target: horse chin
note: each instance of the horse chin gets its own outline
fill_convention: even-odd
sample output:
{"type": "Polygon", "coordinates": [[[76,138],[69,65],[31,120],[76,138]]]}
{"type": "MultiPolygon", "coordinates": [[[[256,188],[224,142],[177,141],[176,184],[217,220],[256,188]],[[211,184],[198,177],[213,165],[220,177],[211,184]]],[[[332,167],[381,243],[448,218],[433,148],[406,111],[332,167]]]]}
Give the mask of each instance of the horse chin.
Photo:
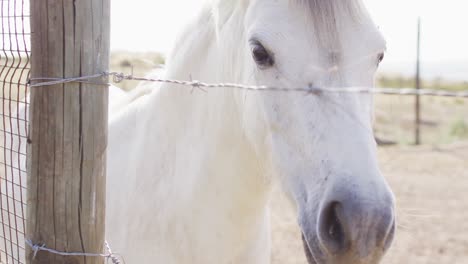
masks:
{"type": "Polygon", "coordinates": [[[302,238],[304,250],[307,260],[308,264],[320,264],[322,263],[318,262],[316,254],[315,255],[313,251],[308,244],[306,239],[304,235],[302,233],[302,238]]]}

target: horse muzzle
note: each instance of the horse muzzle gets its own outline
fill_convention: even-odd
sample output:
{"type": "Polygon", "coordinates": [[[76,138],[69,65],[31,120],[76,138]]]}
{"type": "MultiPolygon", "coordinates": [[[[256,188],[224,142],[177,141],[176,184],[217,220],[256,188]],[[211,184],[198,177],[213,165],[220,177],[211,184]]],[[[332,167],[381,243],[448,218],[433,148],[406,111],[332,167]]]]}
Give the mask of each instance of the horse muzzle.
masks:
{"type": "Polygon", "coordinates": [[[326,192],[323,200],[319,207],[317,218],[305,211],[299,215],[299,222],[302,229],[304,246],[305,251],[309,264],[374,264],[378,263],[390,246],[394,238],[395,228],[394,199],[389,190],[388,195],[376,194],[369,198],[363,197],[351,191],[342,189],[331,192],[326,192]]]}

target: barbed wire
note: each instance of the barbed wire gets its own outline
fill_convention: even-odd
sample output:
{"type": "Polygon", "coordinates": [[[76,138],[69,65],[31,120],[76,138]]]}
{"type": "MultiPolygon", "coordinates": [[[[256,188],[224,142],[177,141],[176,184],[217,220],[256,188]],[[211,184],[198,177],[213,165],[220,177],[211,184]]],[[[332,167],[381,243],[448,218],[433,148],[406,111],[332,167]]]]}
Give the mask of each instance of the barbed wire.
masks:
{"type": "Polygon", "coordinates": [[[30,240],[29,239],[25,241],[26,245],[28,245],[33,252],[33,259],[36,258],[38,252],[43,251],[48,252],[52,254],[63,256],[72,256],[95,257],[101,257],[106,259],[112,261],[113,264],[121,264],[121,262],[119,258],[116,254],[112,252],[109,245],[107,241],[105,241],[105,246],[109,253],[105,254],[101,253],[93,253],[71,252],[64,252],[53,249],[47,248],[45,244],[39,245],[41,244],[35,244],[30,240]]]}
{"type": "MultiPolygon", "coordinates": [[[[107,240],[106,239],[105,244],[106,248],[109,254],[109,257],[107,258],[108,262],[109,260],[112,261],[113,264],[122,264],[121,260],[118,258],[116,254],[114,254],[107,240]]],[[[123,263],[125,264],[125,262],[122,256],[123,263]]]]}
{"type": "Polygon", "coordinates": [[[112,77],[114,83],[120,83],[126,80],[130,81],[151,82],[174,84],[190,87],[202,90],[206,92],[206,89],[221,88],[229,88],[249,91],[272,92],[300,92],[308,94],[335,93],[358,93],[379,94],[392,95],[415,96],[432,96],[441,97],[468,98],[468,89],[459,91],[451,91],[439,89],[426,89],[404,88],[387,88],[365,87],[339,87],[335,88],[307,87],[291,88],[267,86],[248,85],[233,83],[207,83],[196,80],[180,80],[157,78],[139,77],[118,72],[104,72],[104,73],[78,77],[68,78],[49,78],[43,77],[30,79],[28,83],[30,87],[41,87],[75,82],[82,83],[90,83],[96,85],[109,85],[109,83],[97,82],[93,82],[93,80],[105,77],[112,77]]]}
{"type": "Polygon", "coordinates": [[[100,73],[102,74],[97,74],[86,76],[77,77],[69,78],[54,78],[48,77],[30,78],[27,83],[28,86],[32,88],[35,87],[49,86],[61,84],[71,83],[75,82],[80,83],[90,83],[98,85],[109,85],[106,83],[95,83],[90,81],[93,79],[102,78],[108,76],[110,76],[106,73],[100,73]],[[33,84],[32,82],[38,82],[33,84]]]}

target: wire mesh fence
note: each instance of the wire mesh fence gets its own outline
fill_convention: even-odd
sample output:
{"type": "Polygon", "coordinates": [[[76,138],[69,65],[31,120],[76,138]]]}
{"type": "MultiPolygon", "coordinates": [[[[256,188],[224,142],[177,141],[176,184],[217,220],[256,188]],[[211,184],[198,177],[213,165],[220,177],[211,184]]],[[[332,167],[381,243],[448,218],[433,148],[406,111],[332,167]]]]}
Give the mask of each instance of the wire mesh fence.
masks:
{"type": "Polygon", "coordinates": [[[27,81],[29,77],[29,45],[30,41],[29,18],[29,9],[27,1],[21,0],[1,0],[0,5],[0,39],[0,66],[0,85],[1,89],[0,98],[1,105],[0,112],[0,218],[0,263],[25,263],[25,223],[26,189],[26,173],[25,169],[26,155],[26,148],[25,144],[27,136],[27,112],[28,102],[26,98],[27,90],[27,81]]]}

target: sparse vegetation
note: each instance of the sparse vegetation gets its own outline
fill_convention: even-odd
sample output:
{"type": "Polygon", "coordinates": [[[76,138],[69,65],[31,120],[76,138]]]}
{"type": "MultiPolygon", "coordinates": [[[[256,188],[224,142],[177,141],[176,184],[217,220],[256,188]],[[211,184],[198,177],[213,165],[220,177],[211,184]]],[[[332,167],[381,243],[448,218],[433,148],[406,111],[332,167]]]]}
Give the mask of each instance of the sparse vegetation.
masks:
{"type": "MultiPolygon", "coordinates": [[[[434,79],[429,79],[423,80],[421,84],[422,88],[452,90],[450,91],[468,90],[468,81],[449,81],[442,78],[436,78],[434,79]]],[[[388,75],[381,74],[377,79],[377,85],[381,87],[400,88],[410,88],[415,87],[415,80],[416,79],[397,75],[396,76],[388,75]]]]}
{"type": "Polygon", "coordinates": [[[457,120],[452,124],[450,133],[452,137],[460,139],[464,139],[468,138],[468,122],[461,118],[457,120]]]}

